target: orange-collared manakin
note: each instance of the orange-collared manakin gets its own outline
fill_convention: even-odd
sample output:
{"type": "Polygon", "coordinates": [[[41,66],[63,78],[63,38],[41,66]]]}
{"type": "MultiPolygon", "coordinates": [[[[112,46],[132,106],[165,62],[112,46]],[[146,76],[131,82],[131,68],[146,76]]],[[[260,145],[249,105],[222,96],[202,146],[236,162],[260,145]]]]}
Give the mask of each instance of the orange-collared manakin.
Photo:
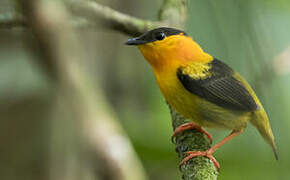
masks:
{"type": "Polygon", "coordinates": [[[211,135],[201,128],[203,127],[216,128],[222,128],[232,130],[231,134],[205,152],[188,152],[188,156],[180,163],[184,163],[190,159],[197,156],[205,156],[211,159],[217,168],[219,168],[219,164],[212,155],[215,150],[234,137],[242,133],[246,127],[249,120],[255,126],[268,144],[272,147],[276,159],[278,158],[274,138],[267,115],[261,103],[253,90],[247,82],[242,76],[227,65],[204,51],[194,40],[183,31],[171,28],[164,27],[152,30],[138,37],[130,39],[125,43],[128,45],[136,45],[152,68],[158,85],[167,102],[172,107],[186,118],[193,122],[184,124],[175,129],[174,135],[188,129],[197,129],[206,134],[211,139],[211,135]]]}

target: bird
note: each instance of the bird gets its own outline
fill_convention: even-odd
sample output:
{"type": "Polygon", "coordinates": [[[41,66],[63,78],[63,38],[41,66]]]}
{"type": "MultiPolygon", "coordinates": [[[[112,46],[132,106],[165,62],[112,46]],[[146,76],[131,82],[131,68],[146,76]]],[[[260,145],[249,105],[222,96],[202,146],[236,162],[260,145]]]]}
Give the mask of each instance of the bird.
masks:
{"type": "Polygon", "coordinates": [[[269,119],[260,101],[254,91],[246,80],[241,75],[226,64],[203,50],[196,41],[183,30],[167,27],[161,27],[149,31],[137,37],[128,39],[125,44],[137,46],[140,51],[152,68],[157,83],[167,103],[175,110],[186,118],[191,121],[181,125],[174,130],[173,137],[184,131],[194,129],[198,130],[206,135],[212,143],[212,135],[202,128],[211,128],[231,130],[229,135],[206,151],[188,151],[186,157],[181,161],[181,165],[185,164],[188,160],[198,156],[204,156],[210,159],[219,170],[220,166],[218,162],[212,154],[220,147],[235,137],[243,133],[249,122],[256,127],[263,138],[272,148],[275,157],[278,161],[278,155],[273,133],[270,124],[269,119]]]}

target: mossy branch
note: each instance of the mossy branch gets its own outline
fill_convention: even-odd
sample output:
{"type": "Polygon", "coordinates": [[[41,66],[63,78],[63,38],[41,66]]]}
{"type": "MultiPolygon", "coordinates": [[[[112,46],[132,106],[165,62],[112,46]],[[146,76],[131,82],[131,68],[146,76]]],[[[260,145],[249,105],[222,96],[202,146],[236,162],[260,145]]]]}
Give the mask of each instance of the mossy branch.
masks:
{"type": "MultiPolygon", "coordinates": [[[[185,180],[216,180],[218,175],[217,169],[209,159],[205,157],[197,157],[189,160],[185,165],[181,165],[180,170],[182,174],[182,178],[185,180]]],[[[195,130],[185,131],[181,134],[176,136],[176,151],[181,160],[186,157],[186,151],[203,151],[209,149],[211,145],[209,140],[204,134],[199,131],[195,130]]],[[[182,116],[169,106],[172,119],[172,125],[174,129],[181,125],[190,121],[182,116]]]]}

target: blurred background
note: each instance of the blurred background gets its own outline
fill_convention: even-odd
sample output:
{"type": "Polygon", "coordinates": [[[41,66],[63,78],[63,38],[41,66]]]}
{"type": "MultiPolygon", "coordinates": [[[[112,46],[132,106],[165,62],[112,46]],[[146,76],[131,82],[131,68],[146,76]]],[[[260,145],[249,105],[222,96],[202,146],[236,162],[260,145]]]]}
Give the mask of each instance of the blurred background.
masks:
{"type": "MultiPolygon", "coordinates": [[[[290,176],[290,159],[289,155],[290,141],[290,34],[290,0],[258,0],[254,1],[246,0],[190,0],[188,8],[188,18],[185,30],[190,35],[208,52],[217,58],[227,63],[245,77],[253,87],[268,113],[277,143],[279,154],[279,161],[275,161],[271,148],[265,143],[253,126],[249,125],[244,134],[238,137],[218,150],[214,155],[222,166],[219,179],[228,180],[252,180],[256,179],[273,180],[287,180],[290,176]]],[[[86,44],[87,51],[94,57],[92,61],[84,62],[87,66],[93,80],[102,90],[106,103],[129,137],[142,163],[149,178],[153,180],[161,179],[172,180],[181,179],[178,170],[178,159],[170,139],[172,132],[171,120],[168,108],[156,84],[150,68],[136,48],[123,46],[128,36],[100,27],[87,29],[81,29],[81,38],[86,44]]],[[[54,109],[55,101],[52,82],[37,62],[37,53],[31,49],[29,42],[33,42],[34,38],[30,31],[24,28],[8,29],[2,28],[0,32],[0,132],[0,179],[7,180],[21,179],[25,180],[44,179],[51,168],[48,162],[48,149],[54,149],[55,143],[51,143],[53,139],[62,138],[62,132],[52,133],[57,124],[51,125],[51,120],[55,114],[54,109]]],[[[159,7],[163,4],[161,0],[138,1],[134,0],[107,0],[99,2],[128,14],[147,19],[157,20],[159,7]]],[[[13,1],[5,0],[0,0],[0,13],[7,13],[15,11],[13,1]]],[[[230,132],[210,130],[216,143],[230,132]]]]}

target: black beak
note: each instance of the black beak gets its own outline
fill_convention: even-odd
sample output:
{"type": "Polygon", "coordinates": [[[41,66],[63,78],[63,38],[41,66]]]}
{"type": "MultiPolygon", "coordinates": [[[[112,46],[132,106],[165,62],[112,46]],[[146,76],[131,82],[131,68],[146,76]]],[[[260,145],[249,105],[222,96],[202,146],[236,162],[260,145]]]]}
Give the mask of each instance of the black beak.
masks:
{"type": "Polygon", "coordinates": [[[124,43],[127,45],[139,45],[144,44],[147,42],[143,40],[142,40],[137,37],[138,38],[133,38],[129,39],[124,43]]]}

